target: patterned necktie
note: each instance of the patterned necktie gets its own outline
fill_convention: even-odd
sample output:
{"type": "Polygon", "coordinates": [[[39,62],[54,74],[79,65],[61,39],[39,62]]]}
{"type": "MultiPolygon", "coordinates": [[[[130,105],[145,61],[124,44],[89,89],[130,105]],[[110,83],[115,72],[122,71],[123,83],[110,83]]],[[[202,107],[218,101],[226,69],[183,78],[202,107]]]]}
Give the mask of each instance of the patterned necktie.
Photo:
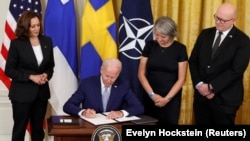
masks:
{"type": "Polygon", "coordinates": [[[103,94],[102,95],[102,99],[104,112],[106,112],[106,107],[108,102],[109,96],[109,92],[108,87],[104,87],[103,94]]]}
{"type": "Polygon", "coordinates": [[[220,44],[222,32],[219,32],[219,34],[216,40],[215,41],[215,42],[212,49],[212,59],[214,55],[220,44]]]}

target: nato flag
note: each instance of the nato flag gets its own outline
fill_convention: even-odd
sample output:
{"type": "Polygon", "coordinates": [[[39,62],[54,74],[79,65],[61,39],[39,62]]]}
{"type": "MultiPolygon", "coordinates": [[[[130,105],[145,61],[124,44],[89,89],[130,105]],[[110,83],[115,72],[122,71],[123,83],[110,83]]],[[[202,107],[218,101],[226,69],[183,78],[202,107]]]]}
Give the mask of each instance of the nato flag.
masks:
{"type": "Polygon", "coordinates": [[[142,101],[143,93],[143,89],[140,83],[137,74],[138,76],[138,67],[140,59],[140,57],[146,41],[154,39],[153,38],[152,32],[153,24],[153,18],[151,9],[150,0],[123,0],[119,17],[119,58],[121,61],[123,65],[123,70],[122,68],[121,76],[126,78],[129,79],[132,88],[134,92],[141,101],[142,101]]]}

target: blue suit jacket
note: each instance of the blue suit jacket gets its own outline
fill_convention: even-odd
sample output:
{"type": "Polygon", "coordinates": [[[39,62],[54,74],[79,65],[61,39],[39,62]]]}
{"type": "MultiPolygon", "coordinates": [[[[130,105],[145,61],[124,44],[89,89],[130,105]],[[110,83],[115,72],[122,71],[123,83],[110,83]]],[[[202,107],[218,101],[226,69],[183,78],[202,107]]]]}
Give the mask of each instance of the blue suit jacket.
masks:
{"type": "MultiPolygon", "coordinates": [[[[82,80],[80,84],[80,85],[76,91],[68,100],[64,105],[63,109],[65,113],[67,113],[73,116],[78,116],[78,113],[83,109],[91,108],[93,109],[98,113],[104,112],[103,111],[102,101],[101,88],[101,80],[100,75],[96,76],[93,76],[82,80]]],[[[115,110],[126,110],[129,114],[129,116],[134,115],[139,115],[144,113],[144,108],[142,104],[136,96],[132,91],[128,82],[119,78],[114,82],[114,83],[111,88],[111,91],[109,99],[107,106],[107,111],[115,110]]]]}

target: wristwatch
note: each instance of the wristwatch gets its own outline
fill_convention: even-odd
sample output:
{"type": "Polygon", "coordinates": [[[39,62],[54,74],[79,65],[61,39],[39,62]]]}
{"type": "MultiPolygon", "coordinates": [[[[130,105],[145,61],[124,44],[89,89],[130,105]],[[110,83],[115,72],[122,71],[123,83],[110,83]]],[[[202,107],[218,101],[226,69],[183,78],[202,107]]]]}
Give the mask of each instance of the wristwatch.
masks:
{"type": "Polygon", "coordinates": [[[212,88],[211,87],[209,83],[208,85],[208,90],[210,93],[214,93],[214,89],[212,88]]]}

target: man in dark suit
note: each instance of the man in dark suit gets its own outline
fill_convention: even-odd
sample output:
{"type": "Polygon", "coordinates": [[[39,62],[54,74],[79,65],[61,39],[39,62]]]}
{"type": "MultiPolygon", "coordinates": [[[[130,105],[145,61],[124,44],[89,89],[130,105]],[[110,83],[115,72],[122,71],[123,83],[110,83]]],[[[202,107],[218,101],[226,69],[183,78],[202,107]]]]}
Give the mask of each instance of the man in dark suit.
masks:
{"type": "Polygon", "coordinates": [[[192,51],[189,59],[190,71],[193,84],[195,90],[194,95],[194,104],[193,102],[195,119],[196,124],[219,124],[234,125],[237,111],[242,103],[244,94],[243,81],[244,73],[249,63],[250,49],[250,41],[248,36],[237,28],[236,28],[234,24],[236,20],[236,9],[231,3],[223,3],[217,10],[214,16],[216,26],[211,28],[205,29],[199,35],[192,51]],[[217,50],[212,52],[217,41],[215,41],[218,36],[220,36],[220,41],[218,41],[217,50]],[[217,33],[221,32],[221,36],[217,33]]]}
{"type": "Polygon", "coordinates": [[[118,77],[120,73],[122,68],[121,62],[117,59],[111,58],[104,61],[100,71],[101,75],[93,76],[82,80],[79,87],[73,95],[66,102],[63,108],[64,112],[69,114],[73,116],[82,116],[91,118],[95,118],[96,113],[110,112],[107,117],[111,119],[114,119],[126,116],[137,115],[143,114],[144,108],[140,101],[132,91],[128,82],[118,77]],[[106,94],[104,92],[105,86],[109,91],[107,95],[109,95],[108,102],[102,101],[106,94]],[[103,105],[105,102],[107,105],[103,105]]]}

